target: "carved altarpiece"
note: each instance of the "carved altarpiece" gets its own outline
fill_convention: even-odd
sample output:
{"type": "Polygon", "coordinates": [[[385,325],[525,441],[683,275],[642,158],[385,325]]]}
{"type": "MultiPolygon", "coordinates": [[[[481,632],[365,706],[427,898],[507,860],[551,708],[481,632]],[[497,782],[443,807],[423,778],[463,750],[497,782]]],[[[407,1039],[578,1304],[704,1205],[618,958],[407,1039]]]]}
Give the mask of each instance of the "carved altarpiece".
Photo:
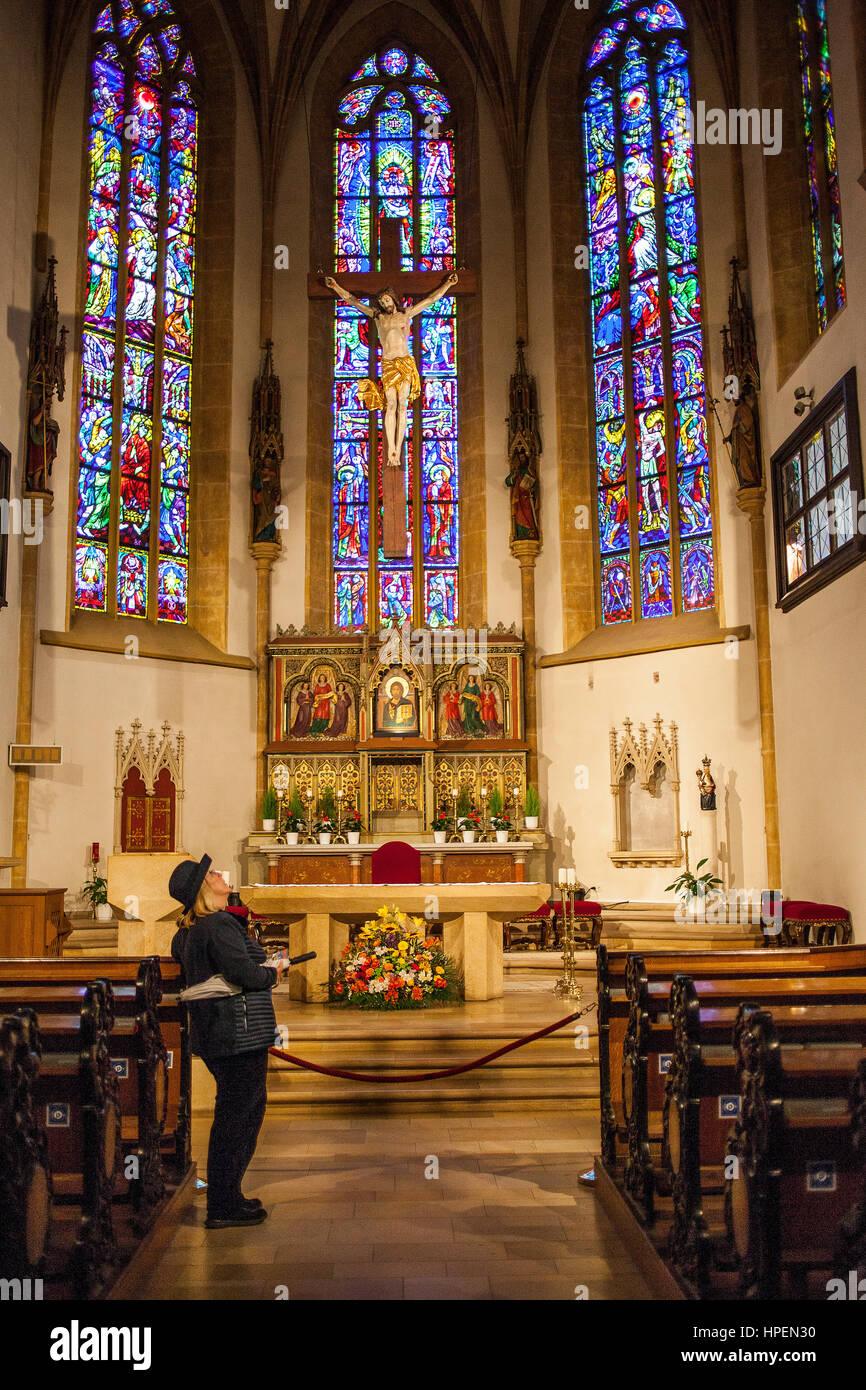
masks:
{"type": "Polygon", "coordinates": [[[452,788],[466,786],[476,807],[482,806],[481,789],[499,787],[506,804],[522,806],[526,787],[526,753],[523,707],[523,639],[503,626],[477,634],[474,652],[461,651],[453,634],[435,634],[431,650],[420,656],[398,642],[399,660],[376,647],[368,636],[320,635],[291,629],[268,644],[269,682],[269,742],[264,750],[266,783],[282,787],[289,798],[296,789],[305,805],[316,806],[325,788],[343,792],[344,804],[356,806],[368,831],[419,833],[427,830],[439,806],[453,807],[452,788]]]}

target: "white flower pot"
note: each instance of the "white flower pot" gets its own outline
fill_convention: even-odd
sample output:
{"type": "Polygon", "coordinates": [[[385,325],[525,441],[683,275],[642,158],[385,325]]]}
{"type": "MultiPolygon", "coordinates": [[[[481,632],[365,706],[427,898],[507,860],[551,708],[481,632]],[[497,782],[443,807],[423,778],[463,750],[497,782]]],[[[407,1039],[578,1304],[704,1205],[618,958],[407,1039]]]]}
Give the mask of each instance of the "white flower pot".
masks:
{"type": "Polygon", "coordinates": [[[264,819],[263,817],[262,824],[263,833],[274,833],[276,826],[276,821],[274,818],[264,819]]]}
{"type": "Polygon", "coordinates": [[[496,842],[499,844],[504,844],[508,843],[510,831],[506,830],[496,830],[496,842]]]}
{"type": "Polygon", "coordinates": [[[95,905],[95,917],[97,921],[105,922],[113,920],[113,910],[109,902],[95,905]]]}
{"type": "Polygon", "coordinates": [[[433,834],[434,836],[434,843],[440,845],[447,843],[447,830],[434,830],[433,834]]]}
{"type": "Polygon", "coordinates": [[[299,842],[299,832],[289,832],[287,831],[285,835],[286,843],[288,845],[292,845],[297,846],[299,842]]]}
{"type": "Polygon", "coordinates": [[[464,844],[470,845],[475,843],[476,832],[473,830],[465,830],[461,832],[464,844]]]}
{"type": "Polygon", "coordinates": [[[360,845],[361,831],[347,831],[347,840],[349,845],[360,845]]]}
{"type": "Polygon", "coordinates": [[[318,840],[319,844],[325,846],[331,843],[331,832],[320,832],[318,835],[318,840]]]}
{"type": "Polygon", "coordinates": [[[525,816],[525,828],[528,830],[537,830],[539,818],[538,816],[525,816]]]}

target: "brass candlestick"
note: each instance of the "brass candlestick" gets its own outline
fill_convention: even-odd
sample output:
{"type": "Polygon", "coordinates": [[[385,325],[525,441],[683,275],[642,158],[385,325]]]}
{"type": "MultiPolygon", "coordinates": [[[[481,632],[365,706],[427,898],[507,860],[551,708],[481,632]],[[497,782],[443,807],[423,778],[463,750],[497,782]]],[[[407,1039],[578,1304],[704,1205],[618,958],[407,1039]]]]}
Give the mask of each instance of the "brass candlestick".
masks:
{"type": "Polygon", "coordinates": [[[680,835],[684,842],[685,862],[685,872],[690,873],[689,858],[689,852],[688,841],[693,833],[689,828],[685,830],[681,830],[680,835]]]}
{"type": "Polygon", "coordinates": [[[577,980],[575,921],[574,905],[576,885],[560,881],[559,886],[562,914],[562,946],[563,974],[554,987],[555,995],[581,1001],[583,993],[583,985],[577,980]]]}
{"type": "Polygon", "coordinates": [[[337,833],[332,836],[331,844],[347,844],[348,842],[343,831],[343,818],[342,814],[343,796],[343,791],[338,789],[337,796],[337,833]]]}

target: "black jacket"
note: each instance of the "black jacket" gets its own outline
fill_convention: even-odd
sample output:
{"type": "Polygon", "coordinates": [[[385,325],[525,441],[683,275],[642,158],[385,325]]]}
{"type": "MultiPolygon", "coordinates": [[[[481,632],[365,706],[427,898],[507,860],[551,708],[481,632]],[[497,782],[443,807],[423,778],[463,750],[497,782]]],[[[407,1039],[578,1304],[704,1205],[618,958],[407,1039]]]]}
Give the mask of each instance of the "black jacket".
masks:
{"type": "Polygon", "coordinates": [[[172,941],[171,954],[182,966],[186,987],[200,984],[215,974],[222,974],[229,983],[238,985],[243,992],[239,995],[189,1003],[191,1050],[201,1057],[220,1057],[267,1047],[274,1043],[276,1027],[271,991],[277,980],[276,969],[261,965],[266,953],[248,934],[242,923],[229,912],[217,912],[196,920],[190,929],[180,928],[172,941]]]}

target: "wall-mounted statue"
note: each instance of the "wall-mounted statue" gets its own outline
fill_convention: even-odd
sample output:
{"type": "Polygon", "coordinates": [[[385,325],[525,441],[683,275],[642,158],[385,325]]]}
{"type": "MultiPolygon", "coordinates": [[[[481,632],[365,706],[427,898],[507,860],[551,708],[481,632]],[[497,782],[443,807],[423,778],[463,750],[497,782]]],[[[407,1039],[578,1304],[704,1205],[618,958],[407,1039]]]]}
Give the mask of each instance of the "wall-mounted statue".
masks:
{"type": "Polygon", "coordinates": [[[758,396],[760,389],[760,373],[753,316],[740,283],[737,257],[732,260],[732,281],[729,299],[729,323],[722,328],[725,378],[733,387],[734,413],[729,434],[722,436],[730,451],[739,488],[761,487],[763,477],[758,396]]]}
{"type": "Polygon", "coordinates": [[[251,418],[250,454],[251,468],[251,542],[277,542],[277,521],[281,498],[281,466],[284,454],[284,445],[281,427],[281,386],[273,368],[273,344],[269,339],[265,345],[260,373],[254,385],[251,418]]]}
{"type": "Polygon", "coordinates": [[[702,768],[696,771],[696,777],[699,783],[701,804],[701,809],[705,811],[716,811],[716,785],[710,771],[710,759],[705,756],[702,761],[702,768]]]}
{"type": "Polygon", "coordinates": [[[31,326],[28,373],[28,430],[24,484],[24,492],[50,492],[49,481],[57,451],[59,426],[50,414],[54,393],[62,402],[65,390],[66,327],[58,329],[59,313],[55,285],[56,258],[50,257],[45,289],[31,326]]]}
{"type": "Polygon", "coordinates": [[[541,450],[535,382],[526,369],[523,340],[518,338],[516,368],[510,380],[509,393],[508,442],[509,472],[504,484],[511,490],[511,543],[527,540],[541,542],[539,459],[541,450]]]}

